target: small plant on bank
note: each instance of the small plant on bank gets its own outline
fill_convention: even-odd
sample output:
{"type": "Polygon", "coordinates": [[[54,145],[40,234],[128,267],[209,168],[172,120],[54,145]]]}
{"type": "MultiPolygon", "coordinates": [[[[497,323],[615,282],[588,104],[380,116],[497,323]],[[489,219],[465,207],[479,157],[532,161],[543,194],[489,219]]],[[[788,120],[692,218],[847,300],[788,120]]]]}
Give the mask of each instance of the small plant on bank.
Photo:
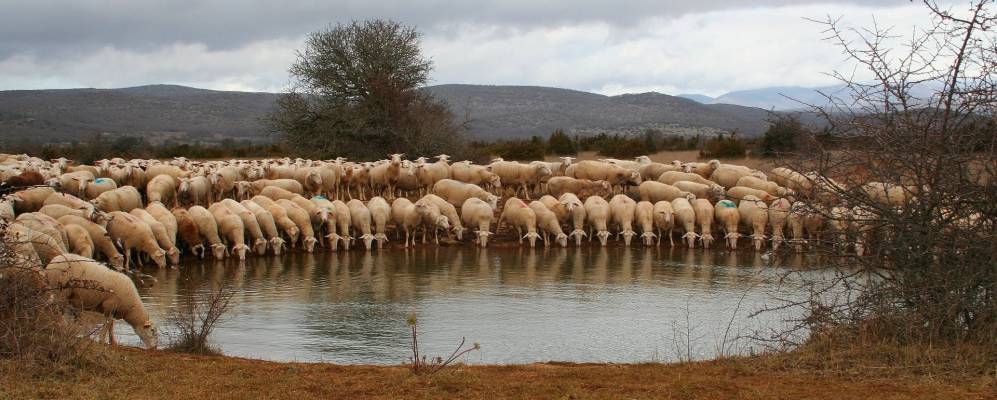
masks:
{"type": "Polygon", "coordinates": [[[172,328],[172,340],[167,349],[174,352],[195,354],[214,355],[221,355],[220,351],[209,345],[209,338],[217,324],[230,309],[232,304],[231,300],[236,292],[228,285],[224,285],[219,288],[206,293],[192,290],[182,297],[179,304],[172,311],[168,319],[168,323],[172,328]]]}
{"type": "Polygon", "coordinates": [[[428,359],[426,355],[420,354],[418,346],[417,316],[414,313],[409,315],[406,321],[412,332],[412,353],[410,366],[413,373],[417,375],[426,374],[433,374],[442,370],[447,367],[459,358],[472,351],[480,350],[480,344],[476,342],[469,347],[465,348],[466,337],[462,337],[460,342],[456,349],[445,359],[439,356],[428,359]]]}

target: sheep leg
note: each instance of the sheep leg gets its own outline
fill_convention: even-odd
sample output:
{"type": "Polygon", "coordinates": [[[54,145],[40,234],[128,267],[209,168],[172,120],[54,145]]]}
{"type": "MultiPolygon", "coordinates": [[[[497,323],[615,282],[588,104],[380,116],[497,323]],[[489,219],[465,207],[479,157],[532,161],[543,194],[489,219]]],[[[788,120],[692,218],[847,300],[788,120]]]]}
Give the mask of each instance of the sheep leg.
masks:
{"type": "Polygon", "coordinates": [[[113,316],[108,318],[108,321],[104,328],[107,330],[107,343],[110,345],[115,345],[117,344],[116,340],[114,336],[114,320],[113,316]]]}
{"type": "Polygon", "coordinates": [[[670,228],[668,232],[670,247],[674,247],[674,243],[672,235],[672,228],[670,228]]]}
{"type": "Polygon", "coordinates": [[[409,243],[409,231],[407,227],[405,229],[404,227],[405,233],[405,241],[403,247],[406,248],[408,247],[409,243]]]}

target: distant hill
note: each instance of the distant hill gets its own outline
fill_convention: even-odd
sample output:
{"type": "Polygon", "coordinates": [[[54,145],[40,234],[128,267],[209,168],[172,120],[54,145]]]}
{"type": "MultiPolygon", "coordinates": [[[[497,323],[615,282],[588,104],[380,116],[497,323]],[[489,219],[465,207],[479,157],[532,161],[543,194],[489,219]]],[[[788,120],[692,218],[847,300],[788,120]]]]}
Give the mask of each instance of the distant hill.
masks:
{"type": "Polygon", "coordinates": [[[688,98],[703,104],[726,104],[760,108],[765,110],[784,111],[790,111],[809,110],[808,105],[827,105],[827,100],[822,93],[845,97],[844,86],[831,86],[812,88],[793,86],[779,86],[729,92],[717,97],[712,97],[699,94],[682,94],[678,97],[688,98]]]}
{"type": "MultiPolygon", "coordinates": [[[[270,93],[217,91],[170,85],[149,85],[119,89],[77,89],[0,91],[0,140],[66,141],[101,132],[122,135],[142,135],[154,142],[169,139],[181,142],[216,141],[226,138],[264,139],[266,130],[259,119],[270,111],[278,94],[270,93]]],[[[525,86],[439,85],[424,89],[450,104],[457,116],[469,115],[471,135],[479,139],[522,138],[534,135],[546,136],[559,127],[580,135],[603,133],[634,134],[652,128],[675,134],[706,134],[735,130],[747,136],[759,135],[767,126],[768,111],[762,109],[733,105],[705,104],[684,98],[656,93],[630,94],[611,96],[557,88],[525,86]]]]}
{"type": "Polygon", "coordinates": [[[680,94],[676,97],[686,98],[697,102],[703,104],[710,104],[714,103],[715,99],[709,96],[698,94],[680,94]]]}
{"type": "Polygon", "coordinates": [[[433,86],[428,88],[436,97],[446,101],[459,116],[467,112],[472,119],[471,130],[476,136],[486,138],[543,136],[560,127],[578,134],[606,133],[638,133],[650,127],[673,133],[706,133],[735,130],[750,136],[761,134],[766,128],[768,114],[765,110],[747,107],[723,107],[701,104],[688,99],[656,93],[629,94],[609,96],[573,90],[545,87],[521,86],[454,85],[433,86]]]}
{"type": "Polygon", "coordinates": [[[0,130],[6,138],[26,137],[41,141],[63,140],[100,132],[148,135],[167,132],[180,134],[181,138],[192,140],[216,137],[260,137],[264,131],[258,119],[270,110],[277,95],[268,93],[214,91],[173,85],[150,85],[120,89],[81,89],[0,91],[0,130]]]}

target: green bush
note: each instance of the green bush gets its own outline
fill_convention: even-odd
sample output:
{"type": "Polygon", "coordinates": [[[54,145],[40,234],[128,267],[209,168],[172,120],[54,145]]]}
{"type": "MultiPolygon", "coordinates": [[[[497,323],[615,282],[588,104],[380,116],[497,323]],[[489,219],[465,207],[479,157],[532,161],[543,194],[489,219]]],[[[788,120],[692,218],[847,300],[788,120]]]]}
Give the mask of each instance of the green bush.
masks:
{"type": "Polygon", "coordinates": [[[569,136],[561,129],[556,129],[548,139],[547,146],[547,152],[552,154],[561,155],[572,155],[577,154],[575,144],[569,136]]]}
{"type": "Polygon", "coordinates": [[[746,156],[747,147],[745,143],[737,139],[734,134],[727,136],[721,134],[717,137],[708,141],[703,150],[703,156],[714,158],[735,158],[746,156]]]}
{"type": "Polygon", "coordinates": [[[761,146],[762,154],[767,157],[771,157],[792,152],[796,150],[800,141],[811,133],[801,123],[796,117],[784,117],[773,122],[763,136],[761,142],[761,146]]]}

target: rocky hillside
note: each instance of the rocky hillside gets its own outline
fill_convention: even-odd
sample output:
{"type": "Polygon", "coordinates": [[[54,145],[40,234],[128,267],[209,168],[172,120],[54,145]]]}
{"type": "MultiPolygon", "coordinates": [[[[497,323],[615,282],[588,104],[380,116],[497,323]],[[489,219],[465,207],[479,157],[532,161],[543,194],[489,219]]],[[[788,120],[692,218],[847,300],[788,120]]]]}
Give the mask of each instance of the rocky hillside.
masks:
{"type": "MultiPolygon", "coordinates": [[[[278,94],[268,93],[216,91],[171,85],[151,85],[121,89],[81,89],[0,91],[0,138],[11,140],[64,141],[99,132],[169,138],[180,141],[217,140],[227,137],[263,138],[266,131],[260,120],[270,109],[278,94]]],[[[706,133],[735,130],[748,136],[760,134],[767,125],[768,112],[758,108],[731,105],[705,104],[683,98],[655,93],[631,94],[612,96],[547,87],[464,85],[440,85],[426,88],[449,104],[460,117],[469,116],[472,136],[478,139],[519,138],[535,135],[545,136],[559,127],[581,135],[600,133],[638,133],[650,127],[677,134],[706,133]]]]}

